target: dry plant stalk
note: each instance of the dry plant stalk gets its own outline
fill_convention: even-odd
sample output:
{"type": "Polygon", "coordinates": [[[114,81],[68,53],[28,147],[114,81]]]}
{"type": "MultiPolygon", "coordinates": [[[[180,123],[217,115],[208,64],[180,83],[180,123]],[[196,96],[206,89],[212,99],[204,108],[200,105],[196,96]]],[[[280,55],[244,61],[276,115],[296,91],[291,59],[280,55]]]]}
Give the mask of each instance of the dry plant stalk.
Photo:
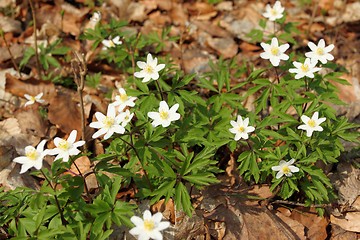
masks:
{"type": "MultiPolygon", "coordinates": [[[[86,143],[85,135],[85,124],[86,126],[85,119],[85,115],[83,99],[83,93],[85,78],[87,74],[87,65],[86,63],[84,54],[80,54],[74,51],[73,52],[75,58],[71,60],[71,65],[74,75],[74,81],[77,86],[77,91],[79,95],[80,100],[81,116],[82,137],[82,138],[86,143]]],[[[84,152],[88,151],[87,150],[86,144],[84,146],[84,152]]]]}
{"type": "Polygon", "coordinates": [[[2,29],[0,29],[0,34],[4,42],[10,56],[12,63],[14,67],[18,73],[21,79],[22,76],[19,68],[15,61],[14,57],[10,49],[10,47],[5,37],[5,35],[2,29]]]}

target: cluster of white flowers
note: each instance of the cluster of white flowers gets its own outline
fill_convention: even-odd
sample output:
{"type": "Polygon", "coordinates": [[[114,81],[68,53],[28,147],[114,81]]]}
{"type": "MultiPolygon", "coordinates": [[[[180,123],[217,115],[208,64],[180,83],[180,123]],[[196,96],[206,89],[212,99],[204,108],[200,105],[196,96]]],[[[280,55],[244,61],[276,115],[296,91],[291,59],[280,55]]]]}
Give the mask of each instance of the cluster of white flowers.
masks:
{"type": "Polygon", "coordinates": [[[42,140],[36,147],[30,146],[25,147],[25,156],[22,156],[14,158],[13,161],[22,165],[20,172],[20,174],[24,173],[29,169],[33,167],[39,170],[42,168],[43,162],[43,158],[47,155],[57,155],[55,160],[61,159],[65,162],[67,162],[70,156],[74,156],[79,154],[81,152],[77,148],[85,144],[85,141],[76,141],[77,131],[73,130],[70,134],[67,140],[56,137],[54,141],[56,148],[52,149],[44,149],[45,144],[47,140],[42,140]]]}
{"type": "MultiPolygon", "coordinates": [[[[325,64],[329,61],[333,60],[334,58],[330,53],[334,48],[333,44],[326,46],[324,39],[321,39],[316,46],[312,41],[307,44],[311,51],[304,54],[306,57],[303,63],[295,61],[293,62],[294,68],[289,69],[289,73],[295,73],[295,79],[299,79],[304,77],[313,78],[315,77],[314,73],[320,71],[321,67],[316,67],[319,61],[323,64],[325,64]]],[[[269,60],[271,64],[275,67],[279,66],[281,60],[287,61],[290,57],[284,53],[291,46],[287,43],[280,45],[278,39],[273,37],[270,44],[263,42],[260,44],[264,51],[260,56],[261,58],[269,60]]],[[[228,129],[231,133],[235,134],[234,140],[237,141],[241,139],[248,139],[250,133],[256,129],[252,126],[248,126],[249,122],[248,118],[243,119],[239,114],[236,121],[229,121],[233,128],[228,129]]],[[[303,123],[297,128],[306,131],[306,136],[311,137],[314,131],[324,131],[320,124],[327,120],[325,117],[319,118],[319,112],[314,112],[311,118],[305,115],[300,116],[303,123]]],[[[272,167],[272,170],[277,171],[276,178],[280,178],[284,175],[291,178],[292,173],[298,172],[300,169],[292,165],[296,159],[292,159],[288,162],[281,160],[278,166],[272,167]]],[[[275,21],[283,17],[284,8],[281,5],[280,1],[277,1],[272,8],[268,3],[263,16],[267,18],[271,21],[275,21]]]]}

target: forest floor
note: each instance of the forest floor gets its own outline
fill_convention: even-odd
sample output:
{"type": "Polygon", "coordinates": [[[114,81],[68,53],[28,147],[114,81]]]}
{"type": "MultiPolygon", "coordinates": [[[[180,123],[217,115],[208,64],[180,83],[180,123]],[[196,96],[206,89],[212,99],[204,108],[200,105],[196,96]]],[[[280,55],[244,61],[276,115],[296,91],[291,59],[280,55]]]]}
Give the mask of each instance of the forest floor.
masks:
{"type": "MultiPolygon", "coordinates": [[[[203,73],[209,70],[209,60],[216,62],[221,57],[225,59],[233,58],[240,63],[248,61],[255,67],[265,66],[259,55],[262,50],[258,41],[254,43],[248,35],[252,29],[257,28],[267,1],[240,0],[236,1],[220,1],[216,4],[212,4],[207,1],[133,0],[107,0],[101,6],[89,4],[84,0],[73,0],[37,1],[33,0],[35,6],[38,43],[50,43],[61,37],[64,44],[73,50],[86,53],[89,74],[101,72],[101,79],[97,88],[85,87],[85,112],[87,119],[92,119],[93,109],[104,112],[108,103],[105,96],[109,89],[115,89],[115,83],[124,81],[126,76],[107,63],[94,61],[101,48],[93,50],[90,43],[81,41],[79,37],[89,25],[89,20],[94,11],[101,11],[102,21],[107,22],[112,18],[129,21],[128,29],[146,34],[154,31],[160,33],[165,27],[172,26],[169,35],[180,37],[177,41],[164,42],[164,48],[158,55],[169,55],[178,66],[186,73],[203,73]]],[[[190,218],[180,212],[175,213],[173,201],[169,201],[166,205],[160,203],[152,206],[152,210],[160,210],[169,221],[176,224],[176,239],[360,239],[360,170],[350,163],[360,163],[359,153],[350,152],[356,145],[344,143],[347,154],[342,155],[338,164],[331,167],[330,179],[339,195],[338,201],[326,206],[326,215],[319,217],[314,208],[306,208],[300,203],[288,201],[276,201],[268,204],[256,199],[265,199],[272,196],[268,185],[247,185],[238,174],[236,160],[230,155],[224,160],[225,172],[219,177],[221,184],[209,187],[200,192],[192,192],[196,213],[190,218]],[[252,195],[254,199],[246,198],[252,195]]],[[[24,57],[24,52],[28,46],[34,46],[34,31],[31,10],[27,1],[0,0],[0,28],[4,33],[0,44],[0,184],[7,189],[12,189],[18,186],[38,187],[39,181],[27,174],[19,175],[19,168],[11,161],[17,155],[17,150],[29,145],[36,145],[43,138],[49,139],[69,134],[72,129],[81,130],[77,105],[79,100],[73,87],[59,86],[51,81],[44,83],[36,79],[37,68],[35,58],[31,59],[22,71],[22,75],[32,76],[30,80],[24,81],[19,77],[11,59],[18,65],[24,57]],[[34,93],[47,92],[44,98],[48,105],[48,119],[44,119],[35,105],[24,108],[24,93],[34,93]]],[[[297,22],[297,28],[303,33],[295,39],[305,48],[308,41],[316,42],[322,38],[336,46],[333,52],[335,62],[348,70],[340,77],[350,82],[349,86],[339,85],[339,96],[347,105],[335,107],[338,114],[349,118],[351,122],[360,124],[360,1],[319,0],[309,4],[302,0],[281,1],[287,12],[287,21],[297,22]]],[[[72,76],[72,71],[69,62],[61,62],[62,67],[53,69],[55,75],[72,76]]],[[[254,97],[249,97],[246,102],[246,106],[249,110],[253,109],[254,97]]],[[[90,165],[85,160],[81,165],[86,170],[90,165]]],[[[104,151],[99,144],[95,152],[100,153],[104,151]]]]}

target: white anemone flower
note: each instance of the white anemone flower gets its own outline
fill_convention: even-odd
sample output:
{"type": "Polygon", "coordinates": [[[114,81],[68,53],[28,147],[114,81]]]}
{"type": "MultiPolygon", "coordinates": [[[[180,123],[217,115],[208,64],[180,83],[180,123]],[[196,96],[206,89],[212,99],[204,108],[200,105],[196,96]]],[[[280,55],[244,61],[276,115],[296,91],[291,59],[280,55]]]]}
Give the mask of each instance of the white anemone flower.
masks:
{"type": "Polygon", "coordinates": [[[96,122],[92,122],[89,126],[93,128],[100,129],[92,135],[92,138],[97,138],[105,133],[104,137],[104,141],[105,140],[109,138],[115,133],[123,134],[125,132],[125,128],[121,125],[122,121],[123,121],[124,115],[118,114],[120,115],[116,115],[116,111],[114,106],[110,104],[108,107],[106,116],[100,112],[95,112],[95,116],[97,120],[96,122]]]}
{"type": "Polygon", "coordinates": [[[274,20],[281,19],[283,17],[284,7],[281,6],[281,2],[277,0],[272,8],[269,4],[266,5],[265,12],[264,11],[263,16],[267,18],[271,21],[276,21],[274,20]]]}
{"type": "Polygon", "coordinates": [[[288,43],[284,44],[279,46],[278,39],[274,37],[271,41],[271,44],[263,43],[263,42],[260,44],[262,48],[263,48],[265,52],[261,53],[260,56],[261,58],[265,59],[269,59],[272,65],[275,66],[279,66],[280,60],[288,60],[289,58],[289,56],[284,53],[290,46],[288,43]]]}
{"type": "Polygon", "coordinates": [[[306,115],[302,115],[301,118],[301,119],[305,124],[298,126],[298,129],[301,129],[306,131],[306,133],[307,137],[311,137],[313,132],[316,131],[323,131],[323,128],[319,125],[322,123],[327,119],[325,117],[321,118],[317,118],[319,117],[319,113],[315,111],[311,118],[307,117],[306,115]]]}
{"type": "Polygon", "coordinates": [[[249,136],[248,134],[254,131],[256,129],[252,126],[248,126],[249,124],[249,118],[242,119],[242,116],[238,115],[237,117],[237,121],[236,122],[232,120],[230,122],[233,128],[229,129],[230,132],[234,134],[235,134],[234,140],[237,141],[241,139],[242,138],[246,140],[249,136]]]}
{"type": "Polygon", "coordinates": [[[165,64],[158,64],[157,65],[158,61],[156,57],[153,59],[152,55],[149,53],[147,56],[147,62],[137,61],[137,66],[141,69],[143,69],[139,72],[135,72],[134,75],[135,77],[139,78],[143,78],[142,82],[147,82],[151,80],[151,79],[156,80],[159,78],[159,74],[158,72],[165,68],[165,64]]]}
{"type": "Polygon", "coordinates": [[[43,95],[42,91],[41,93],[37,94],[36,96],[32,96],[28,94],[24,94],[24,97],[28,100],[25,104],[24,106],[26,107],[26,106],[34,104],[36,102],[40,103],[44,103],[44,101],[45,100],[41,99],[43,95]]]}
{"type": "Polygon", "coordinates": [[[91,21],[96,23],[100,21],[101,20],[101,16],[102,16],[100,11],[96,11],[96,13],[95,11],[90,19],[91,21]]]}
{"type": "Polygon", "coordinates": [[[135,105],[134,101],[138,98],[136,97],[134,97],[128,96],[124,88],[119,88],[119,94],[121,95],[116,95],[115,97],[115,101],[112,103],[110,103],[116,107],[117,105],[118,107],[118,111],[121,112],[128,106],[130,107],[134,107],[135,105]]]}
{"type": "Polygon", "coordinates": [[[302,63],[294,61],[293,64],[296,68],[293,68],[289,69],[289,72],[294,73],[296,73],[295,78],[295,79],[299,79],[305,77],[314,78],[314,73],[321,70],[321,68],[315,67],[317,62],[313,62],[310,58],[306,58],[304,62],[305,63],[302,63]]]}
{"type": "Polygon", "coordinates": [[[153,215],[151,213],[149,210],[145,210],[143,214],[143,219],[137,216],[134,216],[130,218],[131,222],[136,226],[129,231],[133,236],[138,236],[136,237],[140,240],[147,240],[151,239],[158,240],[162,240],[163,238],[161,231],[162,231],[169,227],[170,226],[170,222],[166,221],[161,221],[163,217],[162,213],[159,212],[153,215]]]}
{"type": "Polygon", "coordinates": [[[56,160],[61,159],[65,162],[68,162],[70,156],[78,155],[81,151],[77,149],[79,147],[84,145],[86,141],[79,141],[75,142],[77,134],[77,130],[73,130],[70,134],[67,140],[57,137],[54,139],[54,143],[56,147],[56,148],[49,150],[49,154],[52,155],[57,155],[55,159],[56,160]]]}
{"type": "Polygon", "coordinates": [[[334,49],[334,45],[332,44],[328,45],[330,46],[325,46],[325,42],[324,39],[320,39],[318,43],[318,45],[316,45],[312,42],[310,42],[309,41],[308,46],[311,50],[311,52],[309,52],[305,53],[305,56],[312,59],[312,61],[317,63],[319,61],[323,64],[327,63],[328,59],[330,61],[334,59],[333,55],[330,54],[329,51],[330,52],[334,49]]]}
{"type": "Polygon", "coordinates": [[[278,179],[282,177],[284,175],[287,177],[291,177],[293,172],[294,173],[299,172],[299,168],[292,165],[295,161],[295,159],[292,159],[288,162],[287,162],[283,160],[280,161],[278,166],[273,166],[271,169],[274,171],[278,171],[277,175],[276,173],[276,178],[278,179]]]}
{"type": "Polygon", "coordinates": [[[13,161],[22,165],[20,173],[21,174],[25,172],[29,169],[33,167],[39,170],[42,168],[44,156],[48,154],[48,150],[44,150],[44,145],[45,147],[46,140],[43,140],[37,145],[36,150],[33,146],[29,146],[25,147],[25,156],[16,157],[13,161]]]}
{"type": "Polygon", "coordinates": [[[128,126],[127,125],[132,119],[134,115],[134,113],[131,113],[128,109],[124,112],[123,112],[119,114],[124,116],[122,116],[123,120],[121,124],[124,127],[128,126]]]}
{"type": "Polygon", "coordinates": [[[179,107],[179,105],[178,103],[173,105],[169,110],[169,108],[168,104],[164,101],[161,101],[160,104],[159,108],[159,112],[150,112],[148,113],[148,117],[154,120],[152,123],[153,126],[156,127],[159,125],[161,125],[164,127],[168,127],[172,121],[176,121],[176,120],[180,119],[180,114],[176,112],[179,107]]]}
{"type": "Polygon", "coordinates": [[[104,46],[103,50],[104,49],[106,49],[116,47],[116,45],[121,45],[122,43],[121,39],[120,41],[120,36],[118,36],[112,39],[106,40],[106,39],[102,41],[102,43],[104,46]]]}

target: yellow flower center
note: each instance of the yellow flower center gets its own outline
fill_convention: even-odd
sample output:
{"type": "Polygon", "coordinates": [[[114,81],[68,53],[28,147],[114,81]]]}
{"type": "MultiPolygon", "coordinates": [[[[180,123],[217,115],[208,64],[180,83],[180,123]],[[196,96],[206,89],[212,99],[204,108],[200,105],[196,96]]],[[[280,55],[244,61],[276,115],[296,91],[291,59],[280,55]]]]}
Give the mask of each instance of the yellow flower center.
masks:
{"type": "Polygon", "coordinates": [[[308,122],[308,126],[312,127],[313,129],[316,125],[316,122],[312,119],[311,118],[308,122]]]}
{"type": "Polygon", "coordinates": [[[111,117],[108,117],[107,115],[103,121],[103,123],[106,128],[110,128],[114,123],[115,119],[111,117]]]}
{"type": "Polygon", "coordinates": [[[144,226],[145,230],[150,231],[152,231],[153,230],[155,226],[154,221],[150,220],[144,220],[144,226]]]}
{"type": "Polygon", "coordinates": [[[115,47],[115,43],[111,40],[109,42],[109,47],[115,47]]]}
{"type": "Polygon", "coordinates": [[[120,94],[120,98],[122,102],[125,102],[128,98],[127,94],[126,93],[124,94],[120,94]]]}
{"type": "Polygon", "coordinates": [[[31,160],[35,161],[38,157],[38,154],[36,150],[34,149],[26,153],[26,157],[30,160],[31,160]]]}
{"type": "Polygon", "coordinates": [[[245,128],[242,126],[241,125],[238,129],[238,131],[242,133],[245,132],[245,128]]]}
{"type": "Polygon", "coordinates": [[[65,151],[69,149],[70,145],[67,140],[62,139],[59,144],[58,148],[59,148],[65,151]]]}
{"type": "Polygon", "coordinates": [[[271,54],[277,56],[279,53],[279,48],[277,47],[272,47],[271,50],[271,54]]]}
{"type": "Polygon", "coordinates": [[[276,10],[275,9],[271,9],[270,13],[272,14],[270,15],[276,16],[278,14],[276,10]]]}
{"type": "Polygon", "coordinates": [[[30,96],[30,101],[31,101],[35,102],[36,100],[37,99],[33,96],[30,96]]]}
{"type": "Polygon", "coordinates": [[[283,166],[282,168],[282,172],[285,174],[287,174],[291,172],[290,168],[287,166],[283,166]]]}
{"type": "Polygon", "coordinates": [[[145,69],[144,69],[146,73],[151,74],[155,71],[154,70],[151,66],[147,65],[146,65],[145,69]]]}
{"type": "Polygon", "coordinates": [[[168,119],[169,115],[167,111],[160,111],[160,118],[164,120],[168,119]]]}
{"type": "Polygon", "coordinates": [[[309,66],[306,64],[302,64],[301,66],[301,70],[304,72],[308,72],[309,70],[309,66]]]}
{"type": "Polygon", "coordinates": [[[317,54],[319,55],[323,55],[324,53],[324,49],[322,48],[318,48],[316,51],[317,54]]]}

